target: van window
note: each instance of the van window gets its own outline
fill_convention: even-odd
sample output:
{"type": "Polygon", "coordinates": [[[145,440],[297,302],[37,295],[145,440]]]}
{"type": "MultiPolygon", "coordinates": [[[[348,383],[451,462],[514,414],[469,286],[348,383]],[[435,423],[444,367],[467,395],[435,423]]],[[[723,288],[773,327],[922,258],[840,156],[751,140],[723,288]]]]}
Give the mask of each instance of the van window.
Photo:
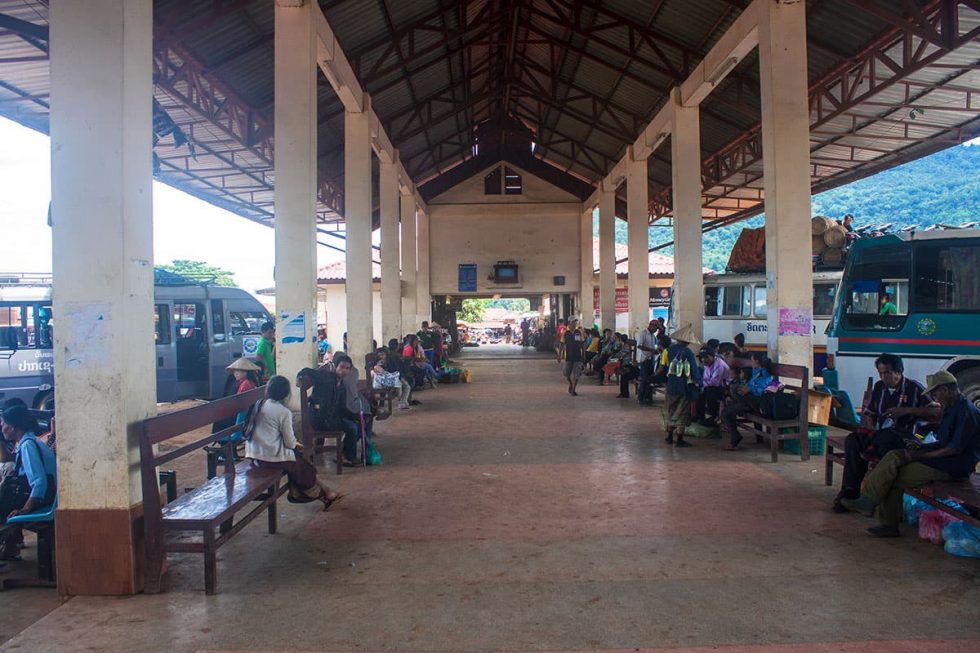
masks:
{"type": "Polygon", "coordinates": [[[226,332],[223,305],[223,301],[219,299],[211,299],[212,326],[213,332],[213,341],[217,343],[225,342],[226,338],[226,332]]]}
{"type": "Polygon", "coordinates": [[[260,327],[268,318],[265,313],[256,311],[230,311],[229,316],[230,329],[232,336],[250,335],[255,335],[260,333],[260,327]]]}
{"type": "Polygon", "coordinates": [[[203,340],[203,335],[202,330],[205,325],[204,312],[204,305],[196,303],[174,303],[174,331],[177,339],[190,339],[203,340]]]}
{"type": "Polygon", "coordinates": [[[154,335],[156,344],[170,344],[171,342],[168,305],[164,304],[158,304],[154,306],[154,335]]]}
{"type": "Polygon", "coordinates": [[[758,318],[765,318],[767,315],[767,309],[766,290],[765,286],[754,286],[754,315],[758,318]]]}

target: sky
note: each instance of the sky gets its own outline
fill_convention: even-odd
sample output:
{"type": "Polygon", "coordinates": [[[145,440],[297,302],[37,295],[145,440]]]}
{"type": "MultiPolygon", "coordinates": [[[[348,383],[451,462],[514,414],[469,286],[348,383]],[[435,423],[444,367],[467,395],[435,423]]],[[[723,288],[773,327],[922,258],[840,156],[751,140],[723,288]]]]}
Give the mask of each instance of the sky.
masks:
{"type": "MultiPolygon", "coordinates": [[[[153,182],[154,233],[154,255],[156,264],[166,264],[175,259],[196,260],[231,271],[238,285],[251,292],[273,286],[274,250],[274,230],[216,207],[159,182],[153,182]]],[[[6,236],[0,240],[0,273],[19,272],[51,272],[51,229],[47,225],[47,212],[50,199],[50,144],[47,136],[0,117],[0,232],[6,236]]],[[[318,264],[322,265],[342,258],[343,254],[322,246],[318,250],[318,264]]]]}

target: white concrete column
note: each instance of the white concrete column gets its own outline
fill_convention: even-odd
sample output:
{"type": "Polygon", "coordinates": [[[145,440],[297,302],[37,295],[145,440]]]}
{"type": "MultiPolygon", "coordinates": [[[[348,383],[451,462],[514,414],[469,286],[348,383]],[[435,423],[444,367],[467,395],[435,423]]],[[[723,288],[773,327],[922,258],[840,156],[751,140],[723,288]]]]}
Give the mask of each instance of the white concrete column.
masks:
{"type": "Polygon", "coordinates": [[[59,437],[58,445],[57,574],[60,595],[131,594],[139,591],[142,531],[132,524],[142,498],[137,423],[156,412],[156,363],[154,350],[151,168],[152,98],[152,0],[104,0],[82,3],[71,0],[55,0],[50,3],[51,110],[50,114],[54,298],[54,365],[59,437]]]}
{"type": "Polygon", "coordinates": [[[346,284],[348,351],[357,369],[363,368],[365,357],[371,350],[373,338],[372,267],[372,152],[370,139],[369,98],[365,97],[363,111],[359,113],[346,110],[345,115],[345,190],[344,209],[346,224],[346,284]]]}
{"type": "Polygon", "coordinates": [[[600,321],[601,329],[615,329],[615,289],[616,285],[615,258],[615,188],[607,188],[606,182],[602,181],[600,189],[599,198],[599,255],[600,321]]]}
{"type": "Polygon", "coordinates": [[[593,220],[594,206],[588,204],[581,215],[580,234],[580,302],[579,313],[584,325],[592,326],[594,318],[594,303],[593,220]]]}
{"type": "Polygon", "coordinates": [[[418,327],[417,304],[418,300],[417,279],[417,243],[416,206],[414,194],[402,193],[401,198],[401,220],[402,300],[401,307],[402,313],[400,341],[405,334],[417,332],[418,327]]]}
{"type": "MultiPolygon", "coordinates": [[[[417,299],[417,318],[419,322],[432,320],[430,285],[430,246],[429,215],[420,210],[417,213],[418,246],[417,299]]],[[[417,324],[415,330],[419,329],[417,324]]]]}
{"type": "Polygon", "coordinates": [[[702,240],[702,194],[699,107],[684,107],[680,102],[680,89],[676,87],[673,91],[673,117],[671,142],[673,210],[674,256],[674,318],[678,328],[690,323],[699,338],[703,340],[703,311],[702,240]]]}
{"type": "Polygon", "coordinates": [[[762,5],[759,30],[760,73],[766,229],[767,302],[767,328],[769,353],[781,363],[812,366],[812,277],[810,220],[811,214],[808,92],[805,3],[783,4],[770,2],[762,5]]]}
{"type": "Polygon", "coordinates": [[[646,158],[634,159],[632,146],[628,149],[627,184],[628,246],[629,334],[635,339],[649,321],[649,255],[648,162],[646,158]]]}
{"type": "Polygon", "coordinates": [[[381,297],[382,339],[378,345],[385,345],[391,338],[401,339],[401,299],[399,226],[400,212],[400,192],[398,180],[398,166],[397,159],[391,163],[381,162],[379,168],[380,221],[381,241],[381,297]]]}
{"type": "MultiPolygon", "coordinates": [[[[275,270],[277,323],[276,336],[276,373],[293,380],[300,369],[313,365],[316,359],[315,345],[317,274],[316,241],[317,128],[316,43],[311,2],[298,7],[277,3],[275,7],[275,71],[274,80],[275,102],[275,270]]],[[[291,404],[298,410],[298,393],[293,393],[291,404]]]]}

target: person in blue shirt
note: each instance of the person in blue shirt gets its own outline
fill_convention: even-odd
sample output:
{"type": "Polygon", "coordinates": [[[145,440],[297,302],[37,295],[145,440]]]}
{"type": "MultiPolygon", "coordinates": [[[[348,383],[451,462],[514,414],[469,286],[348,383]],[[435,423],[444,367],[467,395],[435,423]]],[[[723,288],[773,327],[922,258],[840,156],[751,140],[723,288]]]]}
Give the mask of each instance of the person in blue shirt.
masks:
{"type": "MultiPolygon", "coordinates": [[[[2,412],[2,432],[4,440],[12,446],[15,452],[15,480],[12,484],[8,482],[0,496],[0,523],[5,523],[11,517],[32,512],[51,505],[56,495],[56,465],[55,456],[48,447],[37,439],[38,424],[25,406],[12,406],[2,412]]],[[[14,544],[19,534],[8,532],[0,543],[0,559],[17,559],[17,554],[14,544]]]]}
{"type": "Polygon", "coordinates": [[[896,537],[900,535],[899,524],[902,518],[904,489],[924,486],[933,481],[970,478],[980,460],[980,410],[960,392],[955,376],[945,369],[927,377],[926,391],[942,408],[942,417],[934,442],[888,452],[867,476],[860,498],[855,499],[843,498],[842,503],[846,508],[870,516],[875,515],[879,524],[867,530],[873,537],[896,537]]]}
{"type": "Polygon", "coordinates": [[[684,440],[685,430],[691,424],[692,418],[691,410],[692,402],[697,396],[702,385],[702,375],[694,354],[689,345],[699,346],[700,344],[691,325],[686,325],[669,335],[674,342],[667,350],[667,369],[664,412],[667,429],[666,443],[674,444],[676,434],[676,447],[691,447],[691,443],[684,440]]]}
{"type": "Polygon", "coordinates": [[[760,411],[763,393],[773,380],[771,369],[772,365],[765,352],[754,352],[751,356],[751,374],[748,380],[743,384],[737,384],[732,387],[733,402],[722,411],[722,420],[727,426],[730,437],[730,443],[722,448],[727,451],[737,451],[742,438],[737,425],[737,418],[741,415],[748,413],[756,413],[760,411]]]}

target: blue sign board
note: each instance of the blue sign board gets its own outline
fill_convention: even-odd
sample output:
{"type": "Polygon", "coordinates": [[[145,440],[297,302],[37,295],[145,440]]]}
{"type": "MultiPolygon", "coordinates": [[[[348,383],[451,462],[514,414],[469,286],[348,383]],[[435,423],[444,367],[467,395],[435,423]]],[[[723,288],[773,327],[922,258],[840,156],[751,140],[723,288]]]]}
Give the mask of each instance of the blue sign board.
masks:
{"type": "Polygon", "coordinates": [[[477,289],[477,264],[459,264],[458,269],[458,292],[475,292],[477,289]]]}

